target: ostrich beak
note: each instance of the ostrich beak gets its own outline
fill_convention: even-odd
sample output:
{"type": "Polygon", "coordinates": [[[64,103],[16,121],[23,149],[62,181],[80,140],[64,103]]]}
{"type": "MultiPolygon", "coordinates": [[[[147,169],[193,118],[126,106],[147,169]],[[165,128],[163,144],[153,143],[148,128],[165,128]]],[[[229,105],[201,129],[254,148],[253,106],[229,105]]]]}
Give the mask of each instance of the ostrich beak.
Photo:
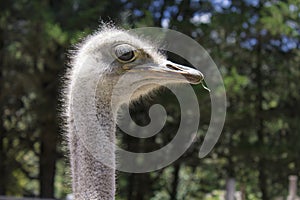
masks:
{"type": "Polygon", "coordinates": [[[204,75],[199,71],[195,69],[189,67],[174,63],[170,61],[166,61],[162,64],[151,63],[142,65],[134,69],[134,71],[138,70],[138,71],[142,70],[147,72],[147,76],[154,79],[162,79],[169,80],[177,82],[177,81],[182,82],[186,82],[193,84],[199,84],[204,79],[204,75]]]}
{"type": "Polygon", "coordinates": [[[187,81],[192,84],[198,84],[202,81],[204,80],[204,75],[199,71],[190,67],[189,67],[174,63],[170,61],[166,61],[162,67],[162,72],[164,72],[172,75],[173,74],[178,74],[186,78],[187,81]]]}

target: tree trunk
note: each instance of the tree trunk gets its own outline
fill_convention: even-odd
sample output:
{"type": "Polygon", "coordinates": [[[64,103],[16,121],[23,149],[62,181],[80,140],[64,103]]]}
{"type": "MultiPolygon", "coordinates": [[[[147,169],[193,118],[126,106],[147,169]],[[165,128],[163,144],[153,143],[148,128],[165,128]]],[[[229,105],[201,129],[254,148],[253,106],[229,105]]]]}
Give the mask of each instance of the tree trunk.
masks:
{"type": "Polygon", "coordinates": [[[4,85],[3,80],[3,68],[4,64],[3,61],[4,57],[3,53],[4,54],[3,50],[4,46],[3,34],[3,30],[0,30],[0,56],[1,66],[0,73],[0,172],[1,176],[0,181],[0,195],[5,195],[6,191],[6,181],[5,174],[6,176],[5,164],[6,164],[5,160],[6,155],[5,154],[6,151],[4,150],[3,141],[5,137],[6,134],[5,133],[6,131],[4,127],[3,114],[4,116],[4,107],[3,102],[4,104],[3,95],[3,90],[2,86],[4,85]]]}
{"type": "Polygon", "coordinates": [[[177,198],[177,189],[179,181],[179,180],[180,164],[175,164],[173,174],[173,180],[172,184],[171,188],[172,187],[170,196],[170,200],[176,200],[177,198]]]}
{"type": "Polygon", "coordinates": [[[135,179],[135,174],[131,173],[129,176],[129,181],[127,191],[128,192],[127,195],[127,200],[131,200],[133,198],[133,194],[135,179]]]}
{"type": "Polygon", "coordinates": [[[139,180],[137,182],[136,193],[137,191],[135,199],[138,200],[143,200],[145,199],[145,195],[149,194],[147,192],[147,191],[146,187],[150,187],[147,183],[145,178],[146,174],[136,174],[137,179],[139,180]]]}
{"type": "MultiPolygon", "coordinates": [[[[257,87],[256,102],[257,102],[256,109],[256,117],[258,126],[257,127],[257,133],[258,143],[257,143],[260,149],[265,145],[264,138],[265,138],[264,133],[264,129],[263,108],[263,77],[261,69],[262,67],[262,55],[261,38],[259,37],[257,39],[258,41],[258,45],[256,51],[256,63],[255,74],[257,87]]],[[[261,154],[258,163],[259,176],[258,179],[259,183],[259,187],[261,191],[262,195],[262,200],[269,200],[269,198],[267,190],[267,179],[265,171],[265,161],[264,154],[261,154]]]]}
{"type": "MultiPolygon", "coordinates": [[[[0,111],[1,118],[0,116],[0,172],[1,176],[0,181],[0,195],[5,195],[6,191],[6,166],[5,168],[6,160],[5,156],[6,157],[4,148],[3,143],[3,141],[5,137],[5,130],[3,126],[2,113],[2,108],[0,111]]],[[[2,107],[1,105],[0,107],[2,107]]]]}
{"type": "MultiPolygon", "coordinates": [[[[53,198],[54,196],[54,184],[55,172],[57,155],[56,152],[57,134],[54,130],[52,132],[50,128],[49,131],[44,131],[46,132],[41,133],[41,143],[40,164],[39,163],[40,170],[39,176],[40,186],[40,197],[43,198],[53,198]]],[[[47,130],[46,127],[45,130],[47,130]]]]}

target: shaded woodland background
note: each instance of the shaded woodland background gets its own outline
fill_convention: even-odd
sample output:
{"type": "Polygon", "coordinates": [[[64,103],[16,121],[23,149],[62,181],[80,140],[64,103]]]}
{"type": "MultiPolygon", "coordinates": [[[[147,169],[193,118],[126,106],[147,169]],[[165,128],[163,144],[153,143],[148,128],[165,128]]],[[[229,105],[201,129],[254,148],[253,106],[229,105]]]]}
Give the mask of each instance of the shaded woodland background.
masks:
{"type": "MultiPolygon", "coordinates": [[[[208,92],[200,86],[193,87],[199,97],[201,113],[201,121],[197,140],[182,157],[170,166],[156,172],[140,174],[118,173],[117,200],[128,200],[181,200],[216,199],[218,194],[225,188],[226,179],[233,177],[237,182],[237,190],[243,191],[246,199],[254,200],[258,199],[267,200],[287,195],[288,175],[294,174],[299,176],[300,162],[300,88],[299,84],[300,72],[300,0],[279,1],[275,0],[146,0],[142,1],[112,0],[93,1],[89,0],[14,0],[0,2],[0,173],[0,195],[53,197],[62,199],[70,192],[70,179],[68,175],[68,162],[64,152],[63,132],[60,127],[59,108],[59,100],[63,76],[68,64],[68,50],[85,36],[98,28],[100,20],[108,21],[113,20],[116,24],[125,28],[130,28],[150,26],[165,27],[185,33],[200,43],[210,54],[222,73],[227,92],[228,104],[227,119],[221,138],[211,153],[205,159],[199,159],[197,155],[210,119],[210,101],[208,92]]],[[[160,134],[145,140],[134,139],[119,132],[118,136],[125,148],[138,152],[144,152],[150,149],[157,148],[170,141],[176,132],[180,118],[179,108],[176,98],[167,90],[162,90],[157,97],[147,101],[143,100],[134,106],[132,113],[138,124],[147,124],[149,120],[146,110],[154,103],[160,103],[165,106],[169,114],[168,122],[160,134]]]]}

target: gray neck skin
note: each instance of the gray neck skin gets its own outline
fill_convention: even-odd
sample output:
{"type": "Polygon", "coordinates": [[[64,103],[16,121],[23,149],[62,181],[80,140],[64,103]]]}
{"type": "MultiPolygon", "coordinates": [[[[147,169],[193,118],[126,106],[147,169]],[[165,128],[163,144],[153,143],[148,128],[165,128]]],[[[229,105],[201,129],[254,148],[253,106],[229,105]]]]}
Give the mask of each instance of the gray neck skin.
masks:
{"type": "Polygon", "coordinates": [[[91,87],[91,90],[87,89],[91,86],[88,87],[83,86],[75,87],[71,90],[69,121],[70,126],[69,141],[69,145],[71,161],[71,169],[73,185],[72,184],[75,200],[113,200],[115,195],[115,148],[113,144],[115,143],[115,122],[113,118],[110,106],[110,99],[106,98],[111,96],[106,90],[97,91],[97,104],[95,109],[95,99],[93,99],[93,92],[95,88],[91,87]],[[108,167],[101,162],[103,158],[108,160],[109,165],[114,167],[108,167]]]}

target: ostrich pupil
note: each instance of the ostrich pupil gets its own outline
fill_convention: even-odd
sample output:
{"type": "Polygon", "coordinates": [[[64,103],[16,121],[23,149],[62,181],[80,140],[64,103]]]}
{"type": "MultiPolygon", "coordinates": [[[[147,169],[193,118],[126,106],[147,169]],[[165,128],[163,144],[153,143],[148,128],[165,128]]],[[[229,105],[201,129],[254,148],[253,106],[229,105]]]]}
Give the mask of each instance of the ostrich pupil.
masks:
{"type": "Polygon", "coordinates": [[[131,60],[134,56],[134,55],[133,51],[130,51],[126,52],[119,56],[118,58],[122,60],[127,61],[131,60]]]}

